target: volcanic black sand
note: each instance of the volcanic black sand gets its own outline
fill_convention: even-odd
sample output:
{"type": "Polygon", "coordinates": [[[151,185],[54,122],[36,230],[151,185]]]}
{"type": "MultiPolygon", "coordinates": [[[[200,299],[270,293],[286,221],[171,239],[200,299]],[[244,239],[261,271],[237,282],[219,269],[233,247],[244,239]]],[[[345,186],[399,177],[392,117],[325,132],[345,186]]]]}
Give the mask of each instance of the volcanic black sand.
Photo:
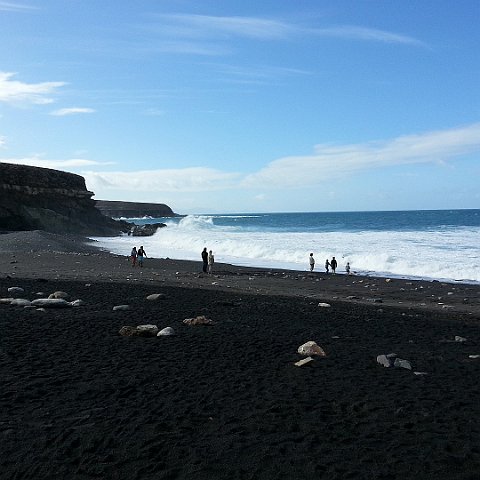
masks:
{"type": "Polygon", "coordinates": [[[201,263],[148,258],[144,268],[132,268],[126,258],[101,252],[75,238],[34,232],[0,235],[0,298],[40,298],[58,290],[69,293],[69,300],[83,299],[84,306],[41,311],[0,303],[0,479],[417,479],[480,479],[480,357],[480,287],[475,285],[256,269],[217,265],[213,275],[200,274],[201,263]],[[177,335],[168,337],[124,337],[118,334],[123,325],[173,326],[177,335]],[[314,339],[328,354],[300,368],[293,364],[299,360],[298,346],[314,339]],[[392,352],[411,363],[413,370],[381,367],[375,357],[392,352]],[[204,315],[216,323],[212,326],[186,326],[182,319],[204,315]],[[145,299],[151,293],[164,293],[156,302],[145,299]],[[113,306],[127,304],[130,310],[113,312],[113,306]],[[8,287],[22,287],[24,293],[12,295],[8,287]]]}

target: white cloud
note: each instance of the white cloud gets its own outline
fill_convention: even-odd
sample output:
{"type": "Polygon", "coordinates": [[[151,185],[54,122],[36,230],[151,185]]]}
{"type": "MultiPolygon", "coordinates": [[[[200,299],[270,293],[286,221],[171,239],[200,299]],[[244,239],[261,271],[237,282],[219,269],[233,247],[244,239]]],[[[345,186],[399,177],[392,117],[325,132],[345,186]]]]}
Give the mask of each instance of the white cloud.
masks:
{"type": "MultiPolygon", "coordinates": [[[[205,192],[224,191],[231,196],[242,190],[257,189],[261,191],[279,189],[313,187],[361,171],[367,171],[409,164],[446,162],[460,156],[480,151],[480,123],[452,129],[398,137],[390,140],[347,145],[318,145],[311,156],[294,156],[277,159],[258,171],[251,174],[224,171],[207,167],[197,167],[178,169],[165,169],[138,171],[103,171],[81,170],[86,167],[111,165],[111,163],[78,158],[62,160],[48,160],[39,155],[18,159],[0,159],[5,162],[59,169],[74,170],[84,176],[90,189],[94,191],[98,198],[131,198],[133,194],[154,200],[159,192],[181,194],[185,192],[205,192]]],[[[259,202],[267,197],[264,192],[255,197],[259,202]]]]}
{"type": "Polygon", "coordinates": [[[82,174],[91,188],[101,190],[102,192],[106,189],[125,190],[141,190],[144,192],[148,191],[154,194],[159,191],[166,192],[208,191],[222,189],[227,189],[236,186],[239,179],[240,175],[236,173],[224,172],[214,169],[205,167],[193,167],[182,169],[173,169],[127,172],[102,172],[84,171],[82,174]]]}
{"type": "Polygon", "coordinates": [[[95,111],[94,109],[90,108],[74,107],[70,107],[72,108],[64,108],[56,110],[51,112],[50,115],[57,116],[63,116],[79,114],[90,113],[94,113],[95,111]]]}
{"type": "Polygon", "coordinates": [[[0,148],[5,148],[7,140],[5,136],[0,136],[0,148]]]}
{"type": "Polygon", "coordinates": [[[56,89],[65,85],[65,82],[46,82],[34,84],[29,84],[14,80],[11,79],[15,74],[13,73],[0,71],[0,102],[3,102],[13,104],[30,103],[35,104],[48,104],[53,102],[54,100],[49,96],[55,93],[56,89]]]}
{"type": "Polygon", "coordinates": [[[274,161],[261,170],[245,177],[242,183],[243,187],[260,187],[266,185],[281,187],[294,187],[302,185],[313,185],[320,184],[330,179],[348,175],[356,171],[373,169],[399,165],[445,161],[458,156],[480,150],[480,123],[448,130],[429,132],[423,134],[403,136],[392,140],[380,142],[373,142],[340,146],[322,145],[316,146],[314,154],[307,156],[295,156],[282,158],[274,161]]]}

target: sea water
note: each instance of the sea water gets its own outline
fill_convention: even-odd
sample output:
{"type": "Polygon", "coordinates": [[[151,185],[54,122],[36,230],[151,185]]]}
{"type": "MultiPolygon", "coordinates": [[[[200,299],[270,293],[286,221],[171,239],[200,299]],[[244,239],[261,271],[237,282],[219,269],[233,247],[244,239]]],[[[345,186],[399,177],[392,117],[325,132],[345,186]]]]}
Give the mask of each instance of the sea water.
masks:
{"type": "Polygon", "coordinates": [[[132,247],[143,245],[149,257],[194,260],[201,262],[200,253],[204,247],[213,251],[216,261],[242,266],[299,270],[309,270],[309,255],[313,252],[316,263],[315,271],[323,272],[325,260],[335,256],[338,263],[337,273],[345,273],[345,266],[348,261],[353,272],[365,275],[387,276],[455,281],[480,282],[480,210],[465,210],[404,211],[390,212],[280,213],[193,215],[171,218],[127,219],[137,224],[164,222],[168,227],[159,229],[153,237],[132,237],[127,235],[110,238],[96,238],[100,246],[114,253],[128,255],[132,247]]]}

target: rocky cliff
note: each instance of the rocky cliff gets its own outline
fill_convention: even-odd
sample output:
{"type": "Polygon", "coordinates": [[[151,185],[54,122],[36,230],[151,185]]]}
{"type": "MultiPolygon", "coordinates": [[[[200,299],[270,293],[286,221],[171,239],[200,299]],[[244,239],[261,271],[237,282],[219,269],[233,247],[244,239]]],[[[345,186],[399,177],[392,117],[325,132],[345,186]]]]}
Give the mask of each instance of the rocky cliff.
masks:
{"type": "Polygon", "coordinates": [[[115,218],[141,218],[146,216],[153,217],[172,217],[177,216],[170,207],[164,204],[131,202],[113,201],[97,200],[96,203],[97,208],[105,215],[115,218]]]}
{"type": "Polygon", "coordinates": [[[117,222],[103,215],[95,206],[95,201],[91,198],[94,194],[86,189],[85,180],[82,176],[56,170],[4,163],[0,163],[0,231],[29,230],[42,230],[58,233],[72,233],[92,235],[110,235],[129,230],[130,225],[125,222],[117,222]]]}

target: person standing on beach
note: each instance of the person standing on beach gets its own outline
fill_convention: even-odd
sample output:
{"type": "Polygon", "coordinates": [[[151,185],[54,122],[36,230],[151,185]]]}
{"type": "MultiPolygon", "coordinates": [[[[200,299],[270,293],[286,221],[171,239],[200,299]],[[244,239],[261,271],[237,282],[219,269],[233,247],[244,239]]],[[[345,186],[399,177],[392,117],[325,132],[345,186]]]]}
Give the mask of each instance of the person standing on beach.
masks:
{"type": "Polygon", "coordinates": [[[349,262],[348,261],[345,268],[347,275],[350,275],[351,269],[349,262]]]}
{"type": "Polygon", "coordinates": [[[147,257],[147,255],[142,245],[140,247],[137,253],[138,259],[138,263],[140,267],[143,267],[143,263],[144,257],[147,257]]]}
{"type": "Polygon", "coordinates": [[[313,253],[310,253],[309,261],[310,267],[310,272],[312,272],[314,270],[315,262],[313,255],[313,253]]]}
{"type": "Polygon", "coordinates": [[[137,252],[136,247],[133,247],[131,251],[130,257],[132,265],[132,267],[135,267],[137,259],[137,252]]]}
{"type": "Polygon", "coordinates": [[[207,272],[208,264],[208,255],[207,248],[205,247],[202,252],[201,255],[203,263],[203,265],[202,269],[205,274],[207,272]]]}
{"type": "Polygon", "coordinates": [[[329,272],[330,263],[328,259],[328,257],[325,262],[325,266],[326,274],[330,273],[329,272]]]}
{"type": "Polygon", "coordinates": [[[330,260],[330,265],[332,269],[333,274],[337,273],[336,272],[337,264],[337,262],[334,256],[333,255],[331,262],[330,260]]]}
{"type": "Polygon", "coordinates": [[[208,256],[208,273],[211,274],[212,272],[214,261],[214,256],[212,252],[212,250],[210,250],[208,256]]]}

